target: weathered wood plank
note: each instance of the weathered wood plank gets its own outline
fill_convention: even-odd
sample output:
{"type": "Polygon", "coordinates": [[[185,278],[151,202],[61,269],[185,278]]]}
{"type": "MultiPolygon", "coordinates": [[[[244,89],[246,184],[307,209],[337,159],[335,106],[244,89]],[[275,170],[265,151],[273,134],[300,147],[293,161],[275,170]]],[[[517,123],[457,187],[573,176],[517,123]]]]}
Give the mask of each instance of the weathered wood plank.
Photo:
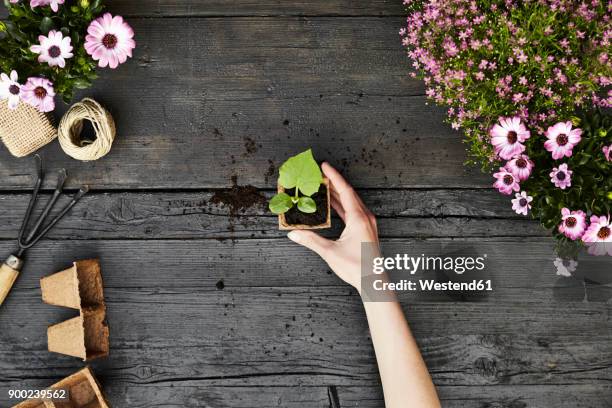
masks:
{"type": "MultiPolygon", "coordinates": [[[[295,408],[328,408],[327,389],[319,386],[283,387],[279,386],[259,387],[218,387],[206,385],[186,385],[178,381],[169,384],[138,385],[108,380],[102,372],[103,385],[113,406],[136,408],[147,408],[157,405],[170,408],[199,407],[224,408],[267,408],[272,407],[295,408]]],[[[473,388],[458,386],[438,386],[438,392],[445,408],[481,408],[485,407],[508,408],[550,407],[561,408],[608,408],[612,401],[609,397],[612,391],[608,385],[569,385],[555,386],[523,385],[519,386],[502,385],[473,388]]],[[[378,385],[351,387],[341,386],[337,388],[342,407],[377,408],[383,407],[382,392],[378,385]]],[[[43,387],[61,377],[57,377],[52,380],[28,380],[14,385],[21,388],[25,386],[36,388],[43,387]]]]}
{"type": "MultiPolygon", "coordinates": [[[[219,192],[198,192],[153,194],[149,193],[121,193],[91,194],[48,235],[53,239],[105,239],[130,238],[134,239],[191,238],[247,238],[284,237],[286,233],[278,230],[276,217],[268,211],[263,199],[269,199],[274,192],[261,191],[262,203],[238,210],[216,202],[219,192]]],[[[548,236],[547,232],[538,223],[516,215],[511,209],[507,198],[489,190],[366,190],[361,193],[365,202],[379,218],[379,229],[383,237],[439,237],[548,236]]],[[[0,239],[12,239],[17,236],[29,197],[25,194],[0,195],[0,239]]],[[[331,234],[337,234],[342,226],[341,220],[336,220],[331,234]]]]}
{"type": "MultiPolygon", "coordinates": [[[[345,341],[330,336],[330,325],[335,326],[347,336],[356,335],[365,330],[362,306],[355,293],[344,286],[312,288],[245,288],[241,287],[218,290],[214,288],[107,288],[106,292],[109,306],[109,319],[121,345],[134,347],[148,339],[159,345],[175,343],[177,332],[181,335],[183,346],[198,344],[201,337],[210,335],[230,341],[237,338],[264,337],[279,333],[318,342],[320,338],[330,342],[325,345],[334,347],[335,341],[345,341]],[[292,324],[294,317],[299,323],[292,324]]],[[[444,299],[432,300],[406,296],[406,311],[417,335],[440,336],[452,334],[488,333],[511,334],[521,330],[534,336],[553,335],[561,336],[579,333],[610,334],[610,305],[605,302],[611,297],[608,289],[606,298],[584,303],[581,299],[551,299],[544,290],[508,289],[499,291],[509,294],[478,301],[444,299]]],[[[7,330],[0,335],[3,344],[21,344],[25,339],[43,349],[44,328],[47,324],[67,315],[42,304],[39,289],[27,289],[16,288],[12,292],[0,313],[0,325],[7,330]],[[30,316],[27,320],[13,319],[19,314],[30,316]]]]}
{"type": "MultiPolygon", "coordinates": [[[[227,288],[276,287],[346,286],[329,271],[325,263],[314,254],[286,239],[260,239],[256,240],[189,240],[111,240],[73,241],[67,240],[43,241],[27,253],[25,269],[14,290],[38,290],[40,277],[65,269],[75,260],[97,257],[101,259],[106,287],[145,289],[150,293],[156,290],[176,290],[178,294],[183,290],[214,291],[217,283],[222,280],[227,288]]],[[[486,278],[478,274],[478,279],[492,279],[495,291],[489,295],[491,303],[501,295],[510,300],[517,293],[504,290],[527,291],[516,301],[550,301],[556,297],[560,300],[581,301],[586,295],[581,281],[558,277],[553,263],[553,242],[547,239],[521,239],[517,242],[489,238],[468,241],[478,253],[486,254],[491,263],[486,278]],[[542,292],[534,299],[530,297],[533,290],[542,292]],[[521,262],[518,268],[516,254],[520,254],[521,262]]],[[[406,239],[383,240],[383,249],[388,256],[397,253],[419,254],[439,249],[432,244],[449,242],[437,240],[422,242],[406,239]]],[[[16,248],[11,241],[0,241],[0,253],[7,255],[16,248]]],[[[612,282],[612,277],[586,275],[590,281],[606,284],[612,282]]],[[[433,298],[417,293],[415,297],[426,301],[433,298]]],[[[585,300],[598,300],[594,296],[585,300]]],[[[428,277],[425,272],[418,277],[428,277]]],[[[586,277],[583,272],[578,278],[586,277]]]]}
{"type": "MultiPolygon", "coordinates": [[[[465,151],[460,135],[443,122],[443,111],[424,104],[423,84],[407,77],[408,64],[396,32],[402,18],[335,18],[133,19],[139,43],[134,60],[115,71],[105,70],[93,89],[85,92],[106,104],[113,113],[119,127],[119,135],[110,156],[92,163],[76,162],[63,155],[56,142],[44,150],[49,169],[66,167],[70,176],[69,185],[90,184],[93,188],[128,189],[221,188],[230,186],[232,176],[238,176],[238,183],[270,188],[274,186],[273,170],[289,156],[312,146],[318,159],[328,160],[347,171],[347,176],[358,187],[490,187],[491,180],[476,169],[464,169],[465,151]]],[[[11,159],[4,149],[0,154],[0,190],[31,189],[32,161],[11,159]]]]}
{"type": "MultiPolygon", "coordinates": [[[[110,358],[96,363],[96,367],[107,373],[108,380],[143,385],[181,383],[187,386],[198,384],[213,386],[320,386],[328,384],[343,386],[373,384],[379,379],[373,349],[361,322],[359,331],[343,329],[328,330],[323,338],[306,336],[301,337],[295,328],[281,329],[271,325],[268,335],[246,334],[248,325],[238,322],[231,337],[202,328],[197,340],[146,338],[128,348],[115,340],[110,358]]],[[[418,341],[433,378],[437,385],[476,386],[538,384],[543,385],[588,384],[610,385],[608,379],[612,371],[612,349],[610,336],[593,335],[552,337],[513,335],[448,335],[441,337],[420,337],[418,341]]],[[[73,358],[48,354],[44,349],[32,348],[32,344],[23,343],[18,347],[3,347],[4,355],[0,361],[3,383],[14,378],[30,379],[54,377],[79,367],[73,358]]]]}
{"type": "MultiPolygon", "coordinates": [[[[46,353],[45,326],[71,316],[71,312],[42,304],[37,282],[39,276],[65,267],[73,255],[102,256],[112,347],[111,358],[95,364],[119,404],[139,392],[139,405],[170,398],[169,404],[189,406],[193,390],[227,386],[229,394],[242,387],[309,386],[372,386],[378,380],[363,310],[355,293],[322,271],[326,269],[315,256],[285,241],[206,241],[44,242],[32,252],[27,269],[5,305],[0,310],[0,388],[61,376],[75,370],[81,364],[73,359],[46,353]],[[174,388],[186,389],[185,394],[161,394],[160,400],[150,395],[174,388]],[[222,291],[215,286],[220,276],[226,284],[222,291]],[[305,287],[272,287],[301,283],[305,287]],[[15,313],[28,318],[15,319],[15,313]],[[73,243],[80,246],[67,250],[73,243]],[[296,271],[295,264],[304,266],[296,271]]],[[[477,399],[510,407],[511,401],[540,401],[544,394],[519,392],[514,400],[506,400],[508,393],[525,384],[557,385],[570,388],[586,385],[602,392],[609,388],[611,348],[610,297],[584,300],[586,290],[577,284],[568,286],[575,296],[555,296],[556,276],[543,270],[543,253],[522,256],[521,264],[527,267],[517,269],[509,254],[517,251],[501,242],[489,242],[491,249],[496,248],[508,257],[506,270],[495,270],[496,290],[487,298],[472,302],[408,297],[405,309],[437,384],[485,388],[500,385],[499,391],[480,393],[477,399]]],[[[459,406],[468,394],[446,396],[459,406]]],[[[606,401],[591,394],[585,401],[606,401]]],[[[375,393],[358,397],[369,401],[375,393]]],[[[221,399],[218,406],[234,406],[221,399]]]]}
{"type": "MultiPolygon", "coordinates": [[[[197,0],[178,0],[153,2],[144,0],[131,1],[127,0],[105,0],[108,11],[130,17],[139,16],[187,17],[224,16],[228,17],[237,16],[374,16],[394,16],[403,15],[403,10],[401,2],[393,0],[352,0],[336,0],[332,1],[316,0],[283,1],[267,0],[209,0],[205,1],[197,0]]],[[[0,6],[0,18],[7,14],[4,8],[0,6]]]]}

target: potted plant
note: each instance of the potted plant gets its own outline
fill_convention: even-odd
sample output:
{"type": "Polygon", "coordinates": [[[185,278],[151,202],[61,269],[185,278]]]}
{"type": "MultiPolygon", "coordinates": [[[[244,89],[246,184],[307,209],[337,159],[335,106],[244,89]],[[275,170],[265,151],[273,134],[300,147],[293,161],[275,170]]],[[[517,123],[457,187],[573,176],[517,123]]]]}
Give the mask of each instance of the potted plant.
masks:
{"type": "Polygon", "coordinates": [[[329,180],[323,177],[320,167],[313,157],[312,150],[308,150],[288,159],[279,169],[278,192],[269,202],[269,210],[279,216],[279,229],[283,230],[304,229],[322,229],[331,227],[330,195],[329,180]]]}

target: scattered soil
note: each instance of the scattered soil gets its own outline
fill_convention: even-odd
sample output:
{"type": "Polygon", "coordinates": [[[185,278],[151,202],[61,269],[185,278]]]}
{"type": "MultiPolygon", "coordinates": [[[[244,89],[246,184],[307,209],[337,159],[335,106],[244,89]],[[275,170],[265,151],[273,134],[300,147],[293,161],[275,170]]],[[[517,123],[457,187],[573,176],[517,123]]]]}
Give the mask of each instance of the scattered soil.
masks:
{"type": "Polygon", "coordinates": [[[242,156],[248,156],[257,152],[259,147],[258,146],[255,140],[249,137],[245,137],[244,140],[244,145],[246,152],[247,153],[242,156]]]}
{"type": "MultiPolygon", "coordinates": [[[[288,224],[293,225],[302,224],[312,226],[323,224],[327,221],[327,188],[325,185],[321,185],[319,191],[310,197],[316,202],[317,212],[310,214],[303,213],[297,209],[297,206],[295,206],[285,213],[285,217],[288,224]]],[[[291,196],[296,193],[294,189],[289,189],[285,192],[291,196]]]]}
{"type": "Polygon", "coordinates": [[[229,208],[231,217],[244,213],[246,209],[251,208],[256,206],[265,207],[267,201],[265,197],[260,193],[256,187],[250,185],[244,186],[239,186],[237,183],[237,176],[233,175],[231,179],[233,184],[232,189],[217,191],[210,200],[210,202],[217,205],[222,204],[229,208]]]}

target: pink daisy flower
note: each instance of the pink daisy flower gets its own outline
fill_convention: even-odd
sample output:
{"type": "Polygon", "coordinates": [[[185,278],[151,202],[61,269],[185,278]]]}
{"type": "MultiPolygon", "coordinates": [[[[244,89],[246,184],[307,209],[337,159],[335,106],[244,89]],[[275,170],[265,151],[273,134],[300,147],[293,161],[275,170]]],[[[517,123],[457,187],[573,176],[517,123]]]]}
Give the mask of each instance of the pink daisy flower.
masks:
{"type": "Polygon", "coordinates": [[[27,103],[38,109],[41,112],[49,112],[53,111],[55,107],[54,98],[55,94],[53,84],[45,78],[37,77],[32,77],[27,80],[26,84],[22,88],[22,99],[27,103]]]}
{"type": "Polygon", "coordinates": [[[64,68],[66,64],[65,60],[73,57],[73,49],[70,36],[64,37],[62,33],[58,31],[52,30],[48,34],[48,36],[40,35],[38,38],[40,44],[31,46],[30,49],[33,53],[39,54],[38,61],[42,63],[48,63],[49,66],[57,66],[64,68]]]}
{"type": "Polygon", "coordinates": [[[4,73],[0,74],[0,100],[8,100],[8,107],[11,109],[16,109],[20,101],[20,98],[22,86],[18,82],[18,73],[14,70],[10,72],[10,76],[4,73]]]}
{"type": "Polygon", "coordinates": [[[88,28],[88,34],[86,37],[85,48],[87,52],[94,60],[99,61],[98,64],[102,68],[108,66],[113,69],[126,61],[128,57],[132,57],[132,51],[135,47],[135,42],[133,39],[134,33],[131,27],[125,22],[121,16],[113,16],[109,13],[105,13],[103,16],[98,18],[91,23],[88,28]]]}
{"type": "Polygon", "coordinates": [[[610,146],[604,146],[602,149],[602,150],[607,161],[612,161],[612,145],[608,145],[610,146]]]}
{"type": "Polygon", "coordinates": [[[505,168],[521,181],[527,180],[531,174],[534,164],[527,155],[521,154],[506,163],[505,168]]]}
{"type": "Polygon", "coordinates": [[[589,246],[588,252],[593,255],[603,255],[607,254],[612,256],[612,224],[610,221],[610,217],[593,215],[590,219],[591,223],[581,239],[589,246]]]}
{"type": "MultiPolygon", "coordinates": [[[[39,7],[44,6],[50,6],[53,11],[57,12],[59,8],[59,5],[64,3],[65,0],[30,0],[30,4],[31,8],[39,7]]],[[[12,0],[11,0],[11,2],[17,2],[12,0]]]]}
{"type": "Polygon", "coordinates": [[[493,176],[497,179],[493,186],[493,187],[497,188],[499,192],[506,195],[510,195],[513,191],[518,192],[520,189],[517,178],[504,168],[499,168],[499,172],[495,173],[493,176]]]}
{"type": "Polygon", "coordinates": [[[527,195],[526,191],[524,191],[515,194],[515,199],[511,199],[512,205],[512,209],[518,214],[527,215],[531,207],[531,202],[533,201],[533,197],[527,195]]]}
{"type": "Polygon", "coordinates": [[[568,187],[571,187],[571,176],[573,173],[573,171],[569,170],[567,164],[563,163],[557,168],[555,167],[549,175],[550,175],[551,180],[555,186],[563,190],[568,187]]]}
{"type": "Polygon", "coordinates": [[[557,160],[562,158],[565,156],[571,158],[573,147],[581,141],[582,130],[577,128],[572,130],[572,123],[569,121],[566,122],[560,122],[548,128],[546,134],[547,140],[544,145],[546,150],[552,153],[553,159],[557,160]]]}
{"type": "Polygon", "coordinates": [[[491,138],[491,142],[495,149],[495,153],[501,158],[505,160],[509,160],[515,156],[525,152],[525,147],[522,143],[530,137],[530,133],[522,123],[519,117],[514,117],[512,118],[499,118],[499,124],[494,125],[490,132],[491,138]]]}
{"type": "Polygon", "coordinates": [[[558,228],[559,232],[563,234],[570,239],[574,240],[581,239],[586,229],[586,215],[582,210],[575,211],[571,211],[567,208],[563,208],[561,211],[562,217],[562,221],[558,228]]]}

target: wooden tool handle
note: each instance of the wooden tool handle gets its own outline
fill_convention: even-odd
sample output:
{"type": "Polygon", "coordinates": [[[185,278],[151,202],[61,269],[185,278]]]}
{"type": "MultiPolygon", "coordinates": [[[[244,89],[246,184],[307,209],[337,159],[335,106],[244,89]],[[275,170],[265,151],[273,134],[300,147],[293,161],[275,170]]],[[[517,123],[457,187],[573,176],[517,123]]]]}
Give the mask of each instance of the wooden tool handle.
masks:
{"type": "Polygon", "coordinates": [[[2,305],[13,285],[19,274],[19,272],[13,269],[6,264],[2,264],[0,267],[0,305],[2,305]]]}

